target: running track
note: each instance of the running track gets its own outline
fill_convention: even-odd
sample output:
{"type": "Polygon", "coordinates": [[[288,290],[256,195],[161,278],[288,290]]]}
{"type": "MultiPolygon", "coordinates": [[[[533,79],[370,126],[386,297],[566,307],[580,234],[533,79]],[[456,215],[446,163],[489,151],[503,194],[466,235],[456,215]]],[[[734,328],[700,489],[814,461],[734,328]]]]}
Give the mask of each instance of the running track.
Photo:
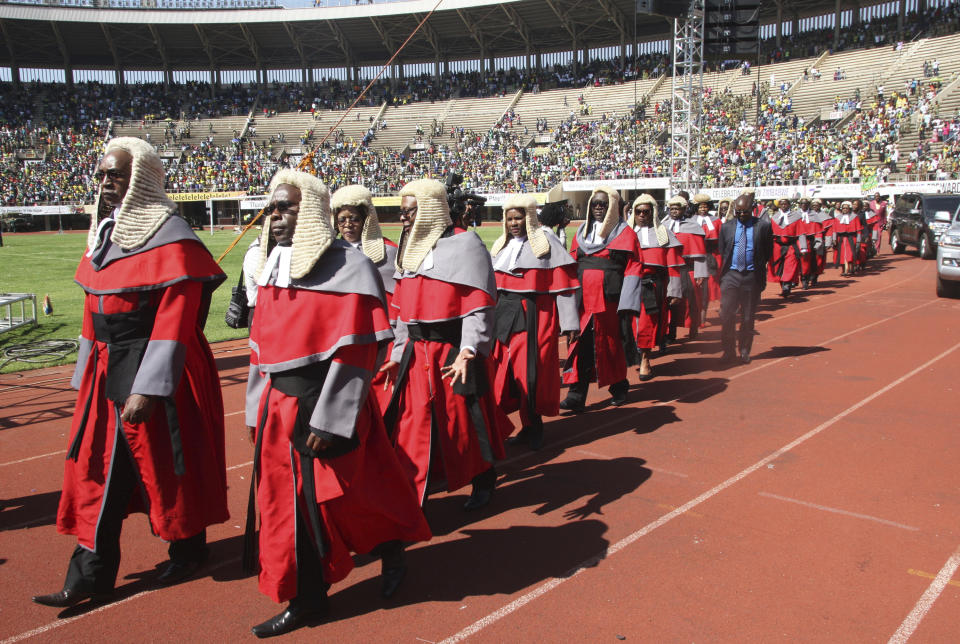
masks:
{"type": "MultiPolygon", "coordinates": [[[[410,576],[393,601],[378,598],[379,563],[362,556],[350,577],[333,588],[330,622],[286,636],[288,641],[419,642],[490,641],[783,641],[960,642],[960,422],[960,302],[934,297],[934,262],[884,254],[860,278],[844,280],[831,268],[821,286],[782,303],[771,286],[765,293],[752,364],[720,368],[717,317],[696,342],[681,342],[655,361],[656,379],[632,386],[628,408],[612,409],[591,388],[591,411],[547,423],[547,446],[537,454],[515,449],[501,465],[499,486],[490,509],[470,516],[459,510],[465,494],[435,495],[425,509],[437,536],[409,551],[410,576]]],[[[231,520],[208,531],[214,556],[202,576],[172,589],[154,587],[155,566],[166,559],[165,545],[150,535],[143,515],[126,522],[117,602],[105,606],[62,611],[34,605],[29,595],[60,589],[73,540],[55,533],[54,520],[73,394],[68,390],[69,368],[0,376],[0,644],[18,641],[253,641],[248,627],[280,610],[257,592],[255,579],[242,575],[238,561],[250,470],[250,447],[244,435],[241,410],[246,363],[242,342],[215,345],[225,396],[231,520]]]]}

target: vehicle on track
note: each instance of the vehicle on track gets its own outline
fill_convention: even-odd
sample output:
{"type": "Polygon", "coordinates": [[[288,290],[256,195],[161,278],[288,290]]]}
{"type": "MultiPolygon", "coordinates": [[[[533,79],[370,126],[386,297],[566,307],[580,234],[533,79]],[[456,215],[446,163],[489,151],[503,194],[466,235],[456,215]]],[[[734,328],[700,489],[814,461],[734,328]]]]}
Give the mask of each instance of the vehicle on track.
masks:
{"type": "Polygon", "coordinates": [[[951,225],[940,237],[937,249],[937,263],[936,292],[939,297],[960,296],[960,206],[954,212],[951,225]]]}
{"type": "Polygon", "coordinates": [[[908,246],[917,248],[922,259],[932,259],[937,253],[937,248],[940,237],[949,227],[954,214],[960,204],[960,194],[933,194],[905,193],[897,199],[894,211],[888,223],[890,247],[894,253],[902,253],[908,246]]]}

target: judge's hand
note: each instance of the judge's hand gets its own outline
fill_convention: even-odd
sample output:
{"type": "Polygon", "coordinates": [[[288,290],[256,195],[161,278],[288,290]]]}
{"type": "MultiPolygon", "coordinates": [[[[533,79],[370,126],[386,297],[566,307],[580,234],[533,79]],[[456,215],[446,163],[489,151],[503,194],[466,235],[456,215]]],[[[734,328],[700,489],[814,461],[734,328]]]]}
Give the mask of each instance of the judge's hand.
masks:
{"type": "Polygon", "coordinates": [[[467,349],[462,349],[452,364],[441,368],[441,373],[442,377],[447,377],[451,378],[451,385],[456,384],[458,378],[462,384],[466,384],[468,363],[475,358],[475,354],[467,349]]]}
{"type": "Polygon", "coordinates": [[[579,330],[572,330],[565,333],[568,346],[579,340],[580,334],[579,330]]]}
{"type": "Polygon", "coordinates": [[[248,434],[248,439],[251,445],[255,445],[256,428],[252,426],[248,426],[246,427],[248,434]]]}
{"type": "Polygon", "coordinates": [[[156,403],[157,397],[138,394],[131,394],[125,401],[121,418],[122,422],[135,424],[144,422],[149,419],[156,403]]]}
{"type": "Polygon", "coordinates": [[[384,391],[385,390],[396,381],[398,364],[396,361],[388,360],[377,372],[386,374],[385,375],[384,391]]]}
{"type": "Polygon", "coordinates": [[[672,297],[668,297],[667,300],[667,305],[669,306],[673,306],[677,304],[680,300],[682,298],[672,297]]]}
{"type": "Polygon", "coordinates": [[[705,280],[705,278],[701,277],[695,279],[696,283],[698,286],[702,286],[705,280]]]}
{"type": "Polygon", "coordinates": [[[322,439],[311,432],[307,437],[306,442],[307,447],[316,452],[320,452],[326,450],[330,445],[330,441],[322,439]]]}

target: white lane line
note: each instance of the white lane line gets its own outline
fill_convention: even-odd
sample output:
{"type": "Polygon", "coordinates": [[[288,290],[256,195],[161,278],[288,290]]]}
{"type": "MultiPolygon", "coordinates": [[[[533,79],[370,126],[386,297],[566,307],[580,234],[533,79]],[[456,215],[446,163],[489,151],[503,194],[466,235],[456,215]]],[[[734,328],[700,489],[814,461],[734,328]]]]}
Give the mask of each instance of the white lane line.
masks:
{"type": "Polygon", "coordinates": [[[960,566],[960,547],[958,547],[939,572],[919,600],[913,609],[890,639],[888,644],[902,644],[908,641],[940,595],[960,566]]]}
{"type": "Polygon", "coordinates": [[[65,454],[67,450],[60,450],[54,452],[33,456],[21,459],[3,463],[0,463],[0,467],[18,464],[31,461],[38,459],[61,454],[65,454]]]}
{"type": "MultiPolygon", "coordinates": [[[[790,359],[796,359],[804,356],[789,356],[767,361],[747,369],[725,377],[725,382],[708,384],[684,393],[677,397],[668,401],[656,402],[642,408],[629,407],[628,410],[635,415],[643,414],[657,408],[671,405],[684,399],[710,390],[761,370],[773,366],[790,359]]],[[[813,347],[822,347],[849,336],[894,319],[913,312],[937,302],[935,299],[922,304],[862,326],[824,341],[813,347]]],[[[621,425],[627,421],[624,417],[594,426],[577,433],[568,435],[552,443],[548,448],[555,448],[615,425],[621,425]]],[[[499,462],[498,465],[508,465],[515,462],[534,457],[538,452],[525,452],[499,462]]]]}
{"type": "Polygon", "coordinates": [[[758,495],[765,497],[791,503],[831,513],[872,521],[879,523],[912,531],[919,531],[921,528],[899,523],[873,516],[844,510],[791,498],[765,492],[759,492],[758,495]]]}
{"type": "MultiPolygon", "coordinates": [[[[0,641],[0,644],[11,644],[43,634],[82,619],[122,605],[137,599],[155,593],[165,588],[157,588],[143,591],[119,600],[96,608],[75,616],[56,620],[47,624],[0,641]]],[[[241,561],[240,556],[209,567],[201,568],[205,572],[211,572],[241,561]]]]}
{"type": "Polygon", "coordinates": [[[228,417],[239,415],[245,413],[245,410],[241,410],[234,412],[228,413],[223,416],[228,417]]]}
{"type": "Polygon", "coordinates": [[[575,567],[562,576],[551,579],[524,595],[475,622],[457,633],[441,641],[440,644],[452,644],[463,640],[477,633],[584,571],[595,566],[602,560],[615,554],[656,529],[696,507],[804,443],[838,422],[960,348],[958,343],[848,408],[752,465],[688,502],[650,523],[575,567]]]}
{"type": "Polygon", "coordinates": [[[235,470],[244,467],[251,465],[252,465],[253,461],[252,460],[247,462],[232,466],[226,468],[227,471],[235,470]]]}

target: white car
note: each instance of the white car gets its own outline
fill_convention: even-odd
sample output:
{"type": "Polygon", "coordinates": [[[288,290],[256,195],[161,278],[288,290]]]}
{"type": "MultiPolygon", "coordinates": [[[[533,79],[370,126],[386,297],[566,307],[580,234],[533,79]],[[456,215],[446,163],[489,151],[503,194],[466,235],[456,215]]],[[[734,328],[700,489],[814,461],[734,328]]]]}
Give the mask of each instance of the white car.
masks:
{"type": "Polygon", "coordinates": [[[937,244],[937,265],[936,292],[939,297],[960,296],[960,208],[957,208],[953,216],[951,224],[949,216],[944,213],[937,213],[938,221],[944,220],[942,223],[950,223],[950,227],[942,233],[937,244]]]}

